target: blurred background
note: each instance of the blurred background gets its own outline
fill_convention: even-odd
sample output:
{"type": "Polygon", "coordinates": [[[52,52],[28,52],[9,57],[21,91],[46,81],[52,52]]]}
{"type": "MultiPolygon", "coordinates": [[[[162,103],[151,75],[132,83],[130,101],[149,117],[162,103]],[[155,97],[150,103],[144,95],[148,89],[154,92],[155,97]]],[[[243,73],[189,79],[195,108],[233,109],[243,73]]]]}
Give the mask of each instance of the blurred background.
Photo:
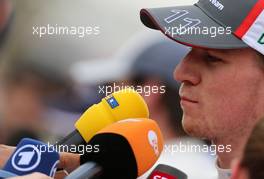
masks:
{"type": "MultiPolygon", "coordinates": [[[[150,68],[149,73],[139,75],[131,69],[139,67],[133,66],[135,61],[145,57],[137,57],[148,45],[142,45],[142,38],[153,35],[159,37],[148,37],[143,41],[148,41],[149,47],[155,38],[165,39],[160,33],[147,29],[140,21],[139,12],[142,7],[152,7],[169,6],[183,4],[192,4],[197,1],[187,0],[181,1],[167,0],[158,1],[150,0],[140,1],[116,0],[112,1],[104,0],[78,0],[74,1],[56,0],[43,1],[37,0],[12,1],[6,0],[1,0],[8,12],[7,18],[2,20],[6,25],[3,41],[1,46],[0,67],[0,143],[15,145],[21,138],[26,136],[40,139],[46,141],[54,142],[74,129],[74,121],[92,104],[99,101],[105,94],[98,93],[98,86],[102,84],[137,84],[155,84],[175,87],[171,79],[166,82],[161,82],[160,78],[172,78],[171,69],[165,75],[160,72],[156,78],[149,78],[155,69],[143,64],[144,68],[150,68]],[[34,33],[34,28],[47,27],[48,25],[52,26],[96,27],[98,33],[81,37],[77,35],[44,35],[40,37],[34,33]]],[[[146,99],[150,106],[161,111],[160,107],[155,105],[160,97],[156,95],[146,99]]],[[[171,118],[181,114],[180,110],[175,114],[170,114],[171,118]]],[[[177,84],[176,93],[170,92],[174,95],[177,106],[177,84]]],[[[156,67],[163,64],[157,59],[156,67]]],[[[164,116],[152,116],[162,118],[169,115],[164,112],[164,116]]],[[[171,131],[168,137],[176,135],[171,131]]],[[[160,122],[164,127],[168,125],[160,122]]],[[[184,48],[182,55],[186,52],[184,48]]]]}

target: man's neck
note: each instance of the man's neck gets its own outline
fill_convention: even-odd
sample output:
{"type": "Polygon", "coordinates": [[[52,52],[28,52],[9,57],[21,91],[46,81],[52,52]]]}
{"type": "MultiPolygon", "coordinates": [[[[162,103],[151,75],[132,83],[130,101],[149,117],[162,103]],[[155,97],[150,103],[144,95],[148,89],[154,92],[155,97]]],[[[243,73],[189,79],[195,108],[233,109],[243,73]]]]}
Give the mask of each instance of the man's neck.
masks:
{"type": "Polygon", "coordinates": [[[250,132],[246,135],[245,134],[242,136],[235,136],[237,137],[232,136],[232,138],[228,137],[224,137],[220,139],[214,140],[213,139],[213,143],[219,148],[219,146],[224,146],[225,148],[229,145],[231,149],[231,151],[229,152],[221,152],[217,151],[218,159],[218,161],[217,162],[219,167],[225,169],[230,169],[232,160],[236,158],[241,158],[242,154],[243,156],[243,151],[248,139],[250,132]]]}

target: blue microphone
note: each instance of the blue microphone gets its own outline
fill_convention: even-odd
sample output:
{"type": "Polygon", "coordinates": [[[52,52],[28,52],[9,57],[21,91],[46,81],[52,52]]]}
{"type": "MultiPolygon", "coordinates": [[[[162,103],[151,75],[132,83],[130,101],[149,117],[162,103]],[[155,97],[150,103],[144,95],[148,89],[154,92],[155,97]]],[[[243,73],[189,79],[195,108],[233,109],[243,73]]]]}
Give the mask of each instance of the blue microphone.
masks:
{"type": "Polygon", "coordinates": [[[0,178],[2,177],[4,178],[9,175],[15,175],[20,176],[30,174],[34,172],[39,172],[49,176],[52,177],[55,175],[59,161],[59,153],[56,151],[51,147],[44,143],[39,141],[27,138],[23,138],[19,143],[16,148],[16,149],[6,163],[2,171],[0,171],[0,178]]]}

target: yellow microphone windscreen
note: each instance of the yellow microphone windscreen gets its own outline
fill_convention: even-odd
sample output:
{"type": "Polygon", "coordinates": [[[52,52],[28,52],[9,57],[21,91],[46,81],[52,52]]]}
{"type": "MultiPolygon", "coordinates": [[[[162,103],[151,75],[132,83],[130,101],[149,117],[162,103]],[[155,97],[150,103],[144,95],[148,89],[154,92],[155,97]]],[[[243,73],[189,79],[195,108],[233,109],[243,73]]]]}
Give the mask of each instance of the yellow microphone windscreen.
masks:
{"type": "Polygon", "coordinates": [[[117,121],[129,118],[149,118],[149,113],[147,105],[142,97],[134,90],[130,88],[125,89],[121,90],[110,95],[102,99],[101,103],[95,104],[86,110],[85,112],[75,124],[76,129],[77,129],[85,141],[88,142],[95,134],[97,132],[103,128],[117,121]]]}

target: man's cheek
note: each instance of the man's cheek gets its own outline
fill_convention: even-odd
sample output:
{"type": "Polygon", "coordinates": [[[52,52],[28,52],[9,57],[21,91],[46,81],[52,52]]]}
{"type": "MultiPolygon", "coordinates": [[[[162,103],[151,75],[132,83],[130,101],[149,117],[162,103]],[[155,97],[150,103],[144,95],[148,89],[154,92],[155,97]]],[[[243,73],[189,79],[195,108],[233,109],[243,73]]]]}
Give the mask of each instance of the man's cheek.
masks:
{"type": "MultiPolygon", "coordinates": [[[[221,94],[220,94],[216,92],[214,93],[209,93],[205,95],[203,97],[199,107],[202,114],[203,115],[207,118],[210,123],[217,123],[218,120],[219,122],[219,118],[223,118],[225,114],[225,113],[228,109],[230,104],[228,98],[225,98],[223,93],[221,94]]],[[[213,125],[214,124],[210,125],[213,126],[213,125]]]]}

